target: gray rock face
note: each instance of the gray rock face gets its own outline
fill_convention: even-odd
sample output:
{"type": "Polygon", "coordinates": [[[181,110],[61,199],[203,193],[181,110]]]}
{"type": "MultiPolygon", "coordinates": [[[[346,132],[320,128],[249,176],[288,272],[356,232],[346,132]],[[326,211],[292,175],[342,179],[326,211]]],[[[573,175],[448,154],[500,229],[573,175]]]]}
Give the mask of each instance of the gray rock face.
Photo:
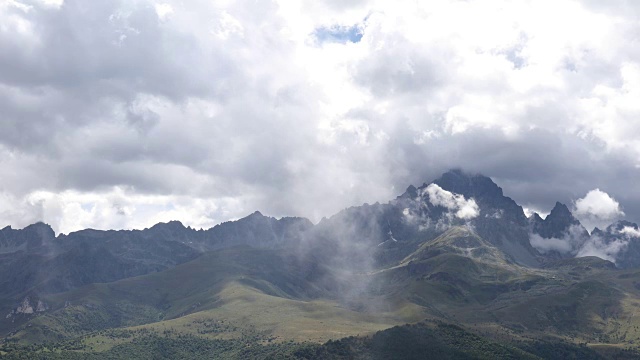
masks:
{"type": "Polygon", "coordinates": [[[48,305],[40,300],[38,300],[36,307],[36,312],[43,312],[48,310],[48,305]]]}
{"type": "Polygon", "coordinates": [[[18,314],[23,314],[28,315],[47,311],[49,308],[47,304],[40,300],[34,301],[28,296],[21,301],[19,306],[11,311],[5,318],[10,318],[18,314]]]}
{"type": "Polygon", "coordinates": [[[19,251],[40,252],[46,252],[47,247],[51,245],[52,242],[55,238],[55,234],[53,230],[49,225],[40,222],[28,226],[20,230],[12,229],[10,225],[0,230],[0,253],[11,253],[19,251]]]}
{"type": "Polygon", "coordinates": [[[33,314],[34,310],[31,304],[29,297],[25,297],[21,304],[15,311],[16,313],[21,314],[33,314]]]}

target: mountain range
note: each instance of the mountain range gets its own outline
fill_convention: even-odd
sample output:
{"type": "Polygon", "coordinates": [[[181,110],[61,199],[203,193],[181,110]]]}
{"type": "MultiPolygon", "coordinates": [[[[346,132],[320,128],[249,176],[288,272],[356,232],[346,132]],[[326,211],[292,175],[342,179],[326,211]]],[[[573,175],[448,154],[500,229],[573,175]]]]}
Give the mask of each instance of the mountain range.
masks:
{"type": "Polygon", "coordinates": [[[219,349],[220,356],[237,357],[250,343],[258,358],[285,354],[291,358],[341,358],[339,352],[369,354],[367,358],[388,358],[394,343],[380,347],[373,339],[402,342],[398,334],[419,334],[430,342],[416,345],[416,353],[430,347],[463,358],[493,358],[486,352],[456,352],[455,337],[464,338],[482,349],[492,349],[506,358],[559,358],[559,354],[581,358],[639,358],[640,316],[635,313],[640,304],[640,231],[637,224],[623,220],[589,233],[564,204],[558,203],[544,219],[536,213],[530,216],[489,177],[453,169],[431,182],[407,188],[405,192],[387,203],[366,204],[348,208],[315,224],[307,219],[295,217],[273,218],[257,213],[204,230],[195,230],[174,220],[142,230],[85,230],[56,236],[51,227],[41,222],[18,230],[8,226],[0,231],[0,315],[1,355],[18,357],[36,353],[47,358],[82,356],[106,359],[126,347],[145,349],[160,359],[158,344],[184,340],[185,335],[219,349]]]}

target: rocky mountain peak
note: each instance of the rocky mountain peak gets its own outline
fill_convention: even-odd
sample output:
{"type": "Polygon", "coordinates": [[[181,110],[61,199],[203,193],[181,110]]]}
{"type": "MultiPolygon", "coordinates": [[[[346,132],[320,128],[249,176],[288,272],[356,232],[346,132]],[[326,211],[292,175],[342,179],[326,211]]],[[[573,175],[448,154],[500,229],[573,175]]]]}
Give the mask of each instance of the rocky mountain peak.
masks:
{"type": "Polygon", "coordinates": [[[539,217],[533,219],[533,232],[545,238],[558,238],[558,239],[566,237],[572,227],[579,227],[580,236],[588,237],[588,233],[577,219],[573,215],[569,209],[564,203],[556,202],[555,206],[544,220],[539,217]]]}
{"type": "Polygon", "coordinates": [[[534,212],[532,216],[531,214],[530,220],[534,222],[535,223],[540,223],[544,221],[540,215],[536,212],[534,212]]]}
{"type": "Polygon", "coordinates": [[[555,205],[546,219],[555,220],[555,219],[568,221],[573,223],[577,223],[578,221],[573,215],[566,205],[557,201],[555,205]]]}
{"type": "Polygon", "coordinates": [[[16,250],[20,249],[33,250],[41,248],[51,243],[55,238],[55,233],[51,226],[42,222],[38,222],[21,229],[14,229],[8,226],[0,230],[0,247],[2,247],[6,250],[12,249],[16,250]]]}
{"type": "Polygon", "coordinates": [[[173,220],[166,223],[159,223],[151,227],[151,229],[162,230],[176,231],[180,231],[186,229],[186,228],[181,222],[176,220],[173,220]]]}
{"type": "Polygon", "coordinates": [[[489,177],[479,174],[472,174],[464,172],[459,169],[454,169],[445,173],[433,182],[445,190],[465,195],[467,197],[503,197],[503,190],[489,177]]]}
{"type": "Polygon", "coordinates": [[[41,236],[49,238],[55,238],[55,233],[51,226],[43,222],[37,222],[35,223],[30,225],[24,228],[23,230],[28,232],[32,232],[40,235],[41,236]]]}
{"type": "Polygon", "coordinates": [[[404,198],[407,199],[414,199],[418,197],[418,190],[415,186],[411,185],[409,185],[406,190],[402,195],[398,196],[398,199],[404,198]]]}
{"type": "Polygon", "coordinates": [[[523,209],[512,199],[504,195],[502,189],[490,178],[481,174],[476,174],[468,173],[458,169],[454,169],[445,173],[433,182],[445,190],[462,195],[466,198],[473,198],[479,206],[482,213],[493,216],[498,212],[503,219],[523,226],[527,224],[527,219],[523,209]]]}

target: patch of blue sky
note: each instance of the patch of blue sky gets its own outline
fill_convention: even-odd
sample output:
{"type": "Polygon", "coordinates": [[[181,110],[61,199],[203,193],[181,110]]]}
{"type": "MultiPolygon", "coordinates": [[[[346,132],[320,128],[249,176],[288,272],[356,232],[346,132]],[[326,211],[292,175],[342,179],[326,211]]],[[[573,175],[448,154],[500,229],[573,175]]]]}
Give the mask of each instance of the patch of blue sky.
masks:
{"type": "Polygon", "coordinates": [[[354,43],[361,41],[363,34],[363,28],[357,24],[356,25],[350,26],[334,25],[327,27],[326,26],[317,28],[314,30],[313,35],[317,40],[319,44],[328,43],[345,43],[349,42],[354,43]]]}

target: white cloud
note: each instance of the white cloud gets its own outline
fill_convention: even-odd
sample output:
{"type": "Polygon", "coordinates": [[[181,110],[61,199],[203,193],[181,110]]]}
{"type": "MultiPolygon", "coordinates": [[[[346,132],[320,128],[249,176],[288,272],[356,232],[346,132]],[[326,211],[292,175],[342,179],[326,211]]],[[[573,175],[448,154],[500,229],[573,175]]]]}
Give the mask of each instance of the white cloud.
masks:
{"type": "Polygon", "coordinates": [[[86,228],[103,229],[140,229],[151,226],[159,222],[179,220],[186,226],[197,228],[209,228],[223,221],[248,215],[242,212],[238,199],[196,199],[185,196],[165,196],[136,194],[133,190],[120,187],[115,187],[101,192],[82,193],[75,191],[67,191],[56,193],[45,191],[35,191],[20,199],[13,198],[7,194],[0,194],[0,221],[6,221],[15,227],[20,228],[36,221],[42,221],[51,225],[56,233],[68,233],[86,228]],[[17,213],[15,208],[23,210],[17,213]]]}
{"type": "Polygon", "coordinates": [[[64,4],[64,0],[37,0],[39,3],[46,7],[50,7],[55,9],[59,9],[64,4]]]}
{"type": "Polygon", "coordinates": [[[240,37],[244,36],[244,28],[239,20],[227,12],[223,11],[217,24],[216,24],[212,33],[219,37],[220,39],[227,40],[230,36],[235,35],[240,36],[240,37]]]}
{"type": "Polygon", "coordinates": [[[173,7],[169,4],[165,3],[158,3],[154,6],[157,15],[160,20],[167,20],[168,18],[174,11],[173,7]]]}
{"type": "MultiPolygon", "coordinates": [[[[0,188],[16,200],[40,190],[59,195],[70,191],[91,201],[93,195],[121,186],[133,195],[188,199],[193,202],[236,200],[247,214],[258,208],[271,215],[299,214],[316,220],[353,204],[389,200],[398,188],[429,181],[448,168],[461,167],[505,179],[505,193],[532,208],[543,208],[560,194],[591,190],[590,180],[603,179],[609,188],[640,195],[640,186],[634,181],[640,170],[630,171],[640,155],[640,134],[635,120],[640,116],[640,51],[634,46],[638,25],[631,5],[592,5],[576,1],[535,2],[522,0],[481,3],[443,0],[425,2],[366,0],[343,2],[248,1],[94,0],[89,8],[76,1],[38,0],[27,2],[0,1],[0,164],[4,170],[0,188]],[[356,25],[363,35],[359,42],[326,42],[321,47],[309,40],[316,29],[356,25]]],[[[20,200],[0,220],[13,223],[32,210],[30,203],[20,200]]],[[[463,217],[473,216],[476,210],[471,206],[455,210],[463,217]]],[[[82,224],[103,226],[97,215],[82,224]]],[[[625,203],[626,212],[640,211],[625,203]]],[[[628,200],[640,205],[640,197],[628,200]]]]}
{"type": "Polygon", "coordinates": [[[625,226],[621,231],[620,229],[620,233],[624,234],[630,237],[640,238],[640,230],[630,226],[625,226]]]}
{"type": "Polygon", "coordinates": [[[588,192],[584,198],[578,199],[575,203],[575,216],[586,226],[591,229],[596,226],[601,227],[605,227],[620,217],[625,215],[617,201],[608,194],[599,189],[595,189],[588,192]]]}
{"type": "Polygon", "coordinates": [[[583,247],[587,239],[585,236],[583,227],[579,225],[572,225],[564,235],[562,238],[544,238],[537,234],[529,233],[530,244],[543,254],[551,251],[555,251],[564,254],[576,255],[583,247]]]}
{"type": "Polygon", "coordinates": [[[542,253],[546,253],[552,251],[556,251],[564,254],[572,252],[574,250],[571,243],[565,239],[549,238],[544,238],[536,234],[530,234],[530,244],[542,253]]]}
{"type": "Polygon", "coordinates": [[[612,261],[610,262],[616,263],[616,259],[618,254],[627,248],[629,241],[628,239],[618,239],[608,242],[598,236],[592,236],[589,240],[578,252],[577,257],[596,256],[602,259],[612,261]]]}
{"type": "Polygon", "coordinates": [[[436,184],[431,184],[424,189],[424,193],[428,195],[430,203],[436,206],[442,206],[453,212],[455,216],[461,219],[468,220],[472,219],[478,216],[480,212],[478,206],[473,198],[467,199],[462,195],[453,193],[445,190],[436,184]]]}
{"type": "Polygon", "coordinates": [[[523,206],[523,212],[524,212],[526,217],[530,217],[536,213],[536,211],[525,206],[523,206]]]}
{"type": "Polygon", "coordinates": [[[606,193],[597,188],[587,193],[585,197],[577,200],[575,204],[578,215],[591,215],[606,219],[612,219],[618,216],[624,215],[624,212],[621,210],[618,202],[606,193]]]}

